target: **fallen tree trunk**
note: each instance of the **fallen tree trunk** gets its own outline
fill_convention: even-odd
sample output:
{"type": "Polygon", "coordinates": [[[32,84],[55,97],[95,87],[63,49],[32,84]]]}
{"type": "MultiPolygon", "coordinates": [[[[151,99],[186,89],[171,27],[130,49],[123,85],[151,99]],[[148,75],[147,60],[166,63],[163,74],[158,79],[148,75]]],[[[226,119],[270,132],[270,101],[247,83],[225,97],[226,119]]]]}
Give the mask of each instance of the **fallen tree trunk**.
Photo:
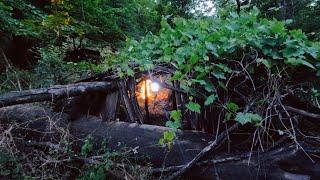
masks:
{"type": "MultiPolygon", "coordinates": [[[[164,167],[165,174],[180,169],[204,148],[207,146],[211,136],[205,133],[201,133],[189,131],[181,132],[176,133],[178,137],[171,151],[158,146],[158,141],[164,131],[169,128],[149,125],[142,125],[134,123],[116,122],[107,123],[95,117],[84,117],[75,121],[67,122],[68,115],[55,113],[45,108],[31,105],[18,105],[15,106],[0,108],[0,126],[7,125],[18,124],[25,132],[28,136],[18,135],[23,138],[26,145],[40,145],[51,146],[56,149],[60,149],[58,138],[54,138],[55,134],[54,130],[71,134],[75,147],[80,148],[83,142],[83,138],[89,135],[93,137],[96,147],[100,145],[103,140],[107,141],[108,148],[112,150],[131,150],[134,157],[141,159],[146,158],[148,163],[152,163],[154,167],[159,167],[155,170],[162,174],[160,167],[164,167]]],[[[252,157],[248,161],[248,154],[241,156],[219,156],[219,154],[212,159],[196,163],[192,168],[192,171],[186,172],[184,176],[193,179],[240,179],[252,179],[256,178],[260,179],[294,179],[298,178],[307,179],[319,179],[319,160],[314,163],[305,155],[305,150],[299,151],[293,146],[288,147],[284,145],[285,149],[280,148],[269,153],[252,153],[252,157]]],[[[22,148],[26,147],[24,144],[22,148]]]]}
{"type": "Polygon", "coordinates": [[[55,125],[68,131],[74,138],[74,143],[78,149],[82,145],[84,138],[91,134],[96,145],[97,149],[105,139],[108,145],[111,150],[121,150],[125,148],[134,149],[134,158],[146,159],[157,167],[164,166],[180,165],[188,162],[208,144],[211,136],[208,134],[200,132],[186,131],[177,131],[177,138],[171,151],[166,148],[162,147],[158,144],[159,139],[163,136],[163,133],[169,129],[165,127],[150,125],[143,125],[135,123],[117,122],[105,122],[96,117],[90,116],[81,118],[71,122],[67,122],[68,115],[51,112],[50,110],[41,107],[28,105],[19,105],[2,108],[0,110],[0,123],[17,123],[26,125],[26,129],[31,130],[26,133],[31,141],[51,141],[53,135],[52,126],[55,125]]]}
{"type": "Polygon", "coordinates": [[[12,105],[27,103],[46,101],[54,101],[59,99],[77,96],[91,92],[102,91],[110,91],[117,88],[116,83],[106,82],[80,82],[80,83],[65,85],[57,85],[52,87],[46,88],[26,90],[25,91],[8,93],[0,96],[0,108],[12,105]]]}

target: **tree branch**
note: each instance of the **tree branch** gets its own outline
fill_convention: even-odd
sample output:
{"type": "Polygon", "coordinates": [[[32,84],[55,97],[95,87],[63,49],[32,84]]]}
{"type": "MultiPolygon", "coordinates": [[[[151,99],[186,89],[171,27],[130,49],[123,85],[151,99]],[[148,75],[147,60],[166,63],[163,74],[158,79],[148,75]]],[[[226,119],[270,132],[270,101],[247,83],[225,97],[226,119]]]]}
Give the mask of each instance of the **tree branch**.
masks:
{"type": "Polygon", "coordinates": [[[285,106],[285,108],[289,111],[291,111],[298,114],[308,117],[316,119],[320,119],[320,115],[318,114],[311,113],[304,110],[299,109],[289,106],[285,106]]]}
{"type": "Polygon", "coordinates": [[[211,144],[207,146],[193,159],[187,164],[183,166],[180,170],[173,174],[168,178],[168,180],[172,180],[182,175],[194,166],[199,160],[217,147],[218,145],[226,140],[228,135],[229,134],[237,129],[240,125],[239,123],[236,123],[228,129],[226,130],[218,136],[216,140],[211,143],[211,144]]]}

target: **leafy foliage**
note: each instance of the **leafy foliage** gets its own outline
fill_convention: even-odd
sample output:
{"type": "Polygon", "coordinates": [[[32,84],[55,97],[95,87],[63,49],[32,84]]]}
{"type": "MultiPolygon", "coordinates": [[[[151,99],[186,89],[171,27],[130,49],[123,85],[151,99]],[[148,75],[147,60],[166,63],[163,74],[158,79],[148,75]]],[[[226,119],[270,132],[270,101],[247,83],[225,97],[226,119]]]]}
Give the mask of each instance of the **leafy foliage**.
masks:
{"type": "Polygon", "coordinates": [[[167,145],[169,149],[171,149],[173,144],[173,142],[176,137],[176,132],[181,126],[181,116],[182,118],[181,110],[174,110],[170,112],[170,118],[174,121],[167,121],[165,125],[171,129],[169,131],[165,131],[162,138],[160,138],[159,143],[161,146],[167,145]]]}
{"type": "Polygon", "coordinates": [[[291,1],[285,0],[280,2],[272,1],[267,1],[255,0],[251,4],[257,6],[261,11],[261,15],[265,17],[271,18],[275,18],[283,20],[291,19],[293,21],[290,27],[293,28],[301,28],[306,32],[311,33],[310,35],[314,34],[319,31],[320,26],[318,22],[320,20],[318,15],[320,11],[320,5],[319,1],[309,0],[291,1]]]}
{"type": "Polygon", "coordinates": [[[22,159],[15,157],[5,150],[1,150],[0,155],[0,177],[14,178],[18,178],[22,176],[22,165],[18,162],[22,159]]]}
{"type": "Polygon", "coordinates": [[[77,63],[71,62],[66,62],[62,60],[65,58],[66,48],[64,47],[49,46],[48,48],[40,48],[39,51],[40,59],[35,69],[35,74],[38,79],[38,86],[49,86],[55,84],[64,84],[69,83],[81,78],[81,75],[85,77],[86,73],[98,71],[98,68],[93,64],[83,61],[77,63]]]}
{"type": "MultiPolygon", "coordinates": [[[[245,69],[250,69],[246,72],[249,76],[259,77],[257,68],[262,68],[267,71],[275,74],[282,70],[291,76],[295,68],[303,68],[314,73],[318,69],[317,65],[319,62],[319,44],[308,40],[306,35],[300,30],[289,30],[285,27],[289,23],[275,20],[269,20],[259,17],[259,11],[255,8],[247,13],[242,13],[240,16],[233,12],[226,16],[221,16],[215,19],[211,18],[193,19],[188,20],[181,18],[177,18],[173,19],[174,25],[170,25],[165,18],[161,23],[162,27],[158,35],[149,34],[140,41],[129,39],[117,62],[114,62],[114,70],[118,71],[120,76],[131,75],[132,70],[129,64],[134,64],[138,65],[140,71],[149,70],[155,67],[164,65],[175,70],[170,80],[178,80],[184,90],[190,94],[198,97],[204,95],[206,105],[212,104],[215,99],[221,98],[217,92],[221,90],[226,91],[227,80],[233,72],[239,72],[237,64],[241,64],[244,58],[252,58],[253,62],[245,69]],[[195,88],[206,94],[199,94],[193,90],[195,88]]],[[[185,106],[191,111],[200,113],[201,106],[192,100],[185,106]]],[[[226,108],[232,113],[228,115],[227,120],[239,110],[239,106],[233,103],[228,103],[226,108]]],[[[261,77],[258,81],[264,82],[263,77],[261,77]]],[[[250,113],[249,121],[252,120],[250,113]]]]}
{"type": "Polygon", "coordinates": [[[241,112],[237,113],[237,114],[235,118],[235,120],[243,125],[247,123],[252,123],[256,124],[261,122],[262,121],[262,117],[260,115],[251,113],[246,113],[241,112]]]}
{"type": "Polygon", "coordinates": [[[201,107],[198,103],[192,102],[188,102],[190,103],[186,104],[186,107],[191,111],[193,111],[199,113],[201,112],[201,107]]]}
{"type": "Polygon", "coordinates": [[[57,0],[39,2],[18,0],[16,1],[9,0],[0,2],[0,21],[2,25],[0,30],[15,35],[21,35],[42,40],[42,44],[55,43],[60,44],[65,38],[82,39],[86,38],[92,41],[105,44],[108,43],[118,43],[123,40],[128,36],[137,38],[149,31],[155,32],[158,28],[157,24],[160,18],[156,9],[156,2],[147,0],[137,0],[133,1],[121,0],[114,1],[104,0],[97,0],[93,1],[89,0],[75,1],[67,0],[55,1],[57,0]]]}
{"type": "Polygon", "coordinates": [[[93,142],[93,137],[89,135],[86,139],[85,138],[84,144],[81,148],[81,155],[86,156],[88,156],[91,151],[92,153],[93,148],[93,144],[92,140],[93,142]]]}

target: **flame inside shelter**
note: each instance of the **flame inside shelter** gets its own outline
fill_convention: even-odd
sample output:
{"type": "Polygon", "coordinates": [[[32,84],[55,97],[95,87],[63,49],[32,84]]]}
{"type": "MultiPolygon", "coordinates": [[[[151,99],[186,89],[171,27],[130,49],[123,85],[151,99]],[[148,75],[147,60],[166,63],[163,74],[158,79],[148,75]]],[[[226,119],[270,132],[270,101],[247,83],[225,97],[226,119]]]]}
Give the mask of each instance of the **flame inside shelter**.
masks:
{"type": "Polygon", "coordinates": [[[152,116],[164,116],[167,111],[168,113],[168,108],[170,108],[172,102],[169,100],[171,95],[171,90],[161,87],[161,83],[164,80],[160,77],[155,77],[153,82],[149,79],[144,79],[140,81],[137,85],[136,90],[137,88],[136,94],[137,100],[139,105],[141,109],[144,109],[145,105],[145,101],[146,97],[148,99],[148,103],[149,111],[152,116]]]}

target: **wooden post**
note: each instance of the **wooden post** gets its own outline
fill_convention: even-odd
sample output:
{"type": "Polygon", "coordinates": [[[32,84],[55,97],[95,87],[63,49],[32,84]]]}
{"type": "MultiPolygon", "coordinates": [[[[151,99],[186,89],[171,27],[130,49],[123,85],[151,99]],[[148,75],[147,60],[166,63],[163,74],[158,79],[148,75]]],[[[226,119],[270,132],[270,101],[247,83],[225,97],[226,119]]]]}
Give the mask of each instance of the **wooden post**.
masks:
{"type": "Polygon", "coordinates": [[[136,94],[135,95],[136,91],[136,81],[134,77],[130,79],[129,82],[130,97],[131,101],[134,111],[135,115],[138,119],[138,123],[139,121],[142,125],[143,123],[143,116],[139,107],[139,105],[137,101],[136,94]]]}
{"type": "Polygon", "coordinates": [[[135,122],[135,118],[131,104],[128,96],[127,89],[126,85],[125,84],[124,80],[120,80],[118,83],[119,89],[121,91],[119,91],[121,95],[121,98],[126,108],[127,115],[129,119],[130,122],[135,122]]]}
{"type": "Polygon", "coordinates": [[[119,91],[115,91],[113,92],[109,92],[106,97],[105,103],[102,110],[101,115],[103,121],[109,121],[107,122],[114,121],[116,117],[116,115],[117,110],[119,95],[119,91]]]}
{"type": "Polygon", "coordinates": [[[148,122],[150,116],[149,116],[148,101],[148,90],[147,83],[147,79],[145,79],[145,109],[146,113],[145,122],[148,122]]]}

